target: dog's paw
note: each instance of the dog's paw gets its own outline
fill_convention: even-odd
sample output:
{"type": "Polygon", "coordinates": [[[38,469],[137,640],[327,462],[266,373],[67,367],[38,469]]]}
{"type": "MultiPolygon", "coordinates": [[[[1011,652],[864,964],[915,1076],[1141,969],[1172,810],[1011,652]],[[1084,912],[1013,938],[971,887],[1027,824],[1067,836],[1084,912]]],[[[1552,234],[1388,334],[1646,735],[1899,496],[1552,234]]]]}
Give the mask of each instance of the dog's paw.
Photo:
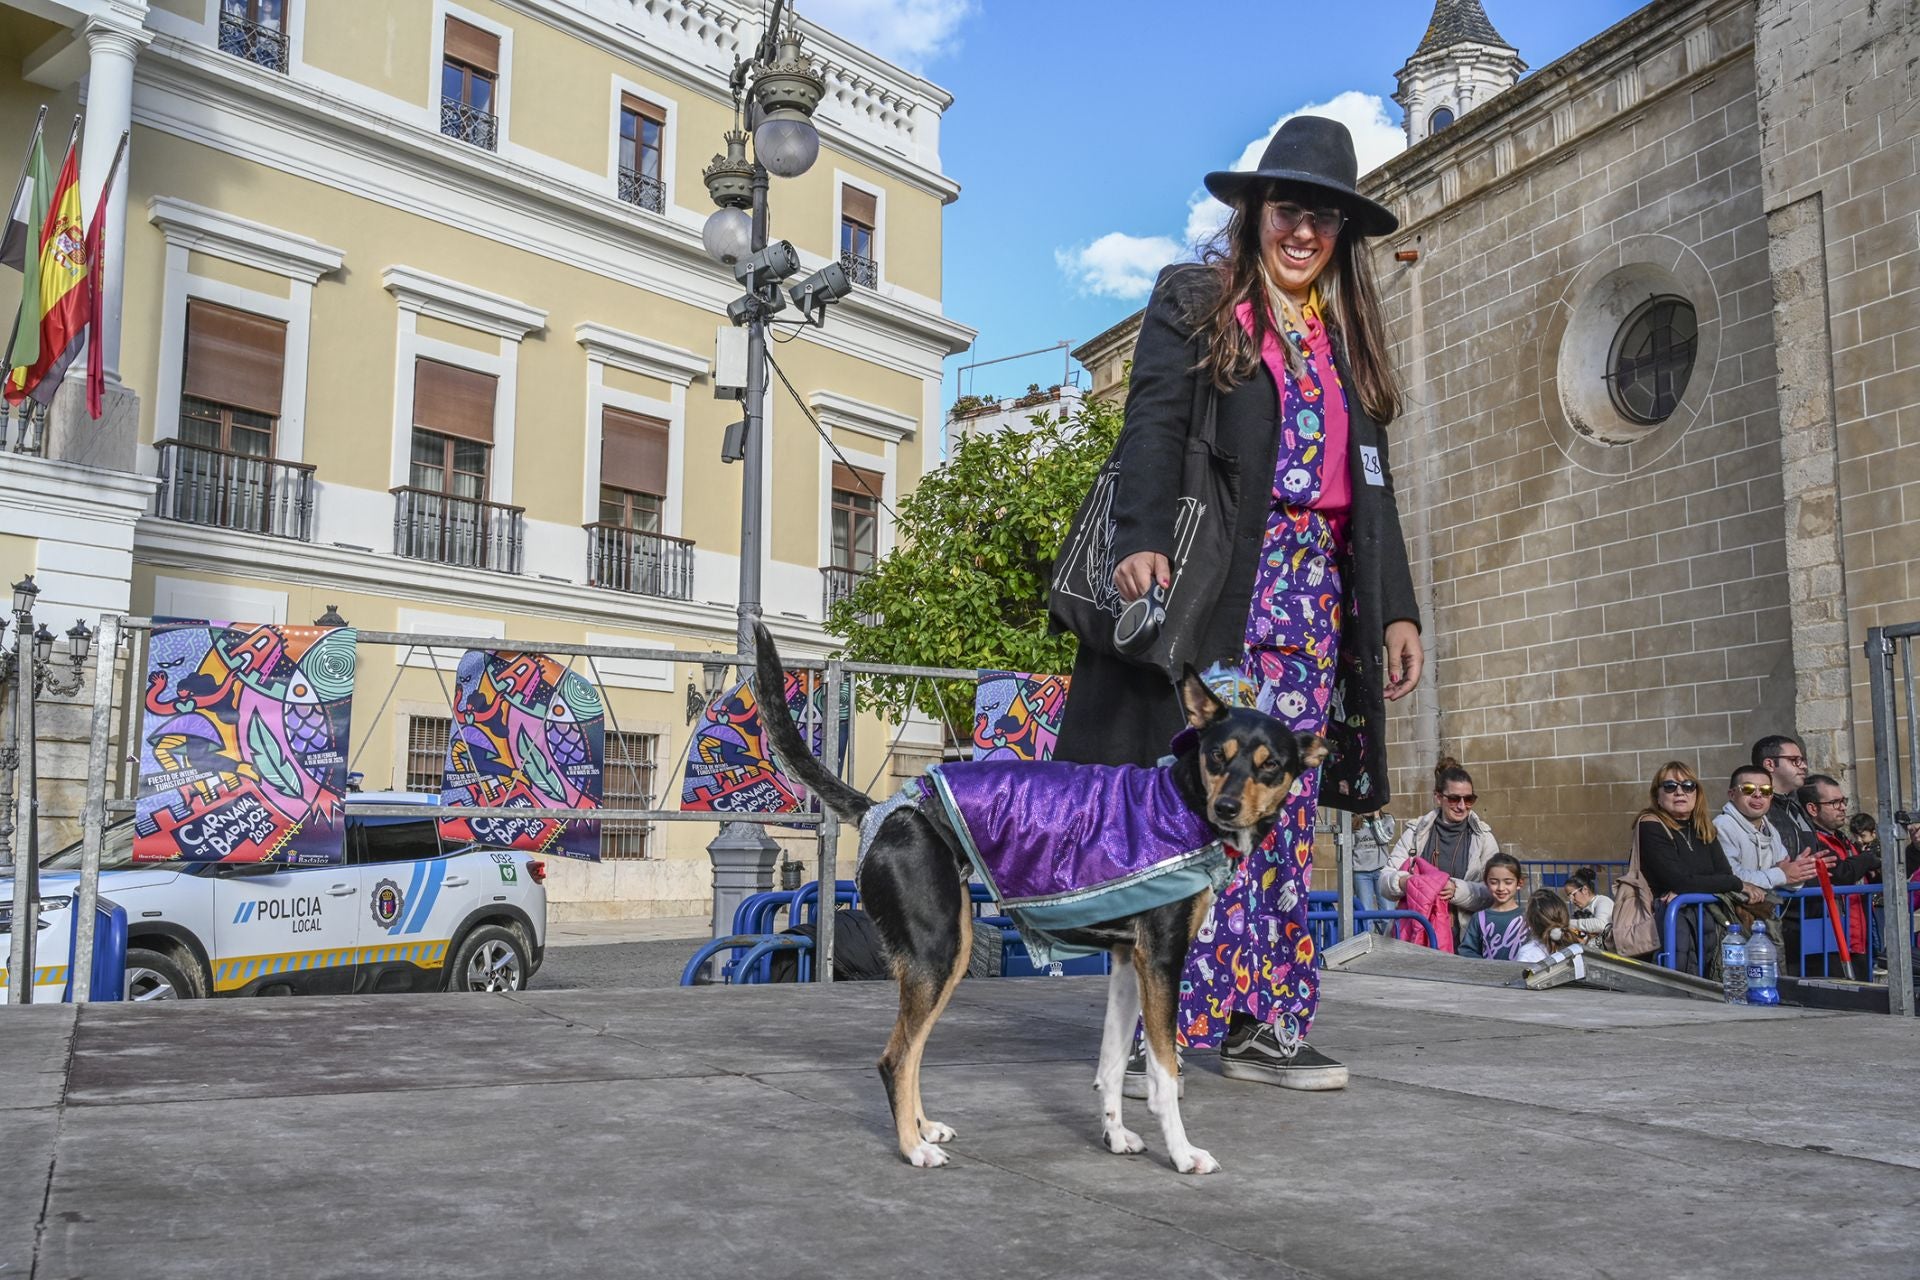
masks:
{"type": "Polygon", "coordinates": [[[1123,1126],[1107,1127],[1103,1135],[1104,1144],[1111,1153],[1118,1154],[1137,1154],[1145,1150],[1145,1144],[1141,1136],[1123,1126]]]}
{"type": "Polygon", "coordinates": [[[1174,1158],[1173,1163],[1178,1172],[1185,1174],[1205,1175],[1218,1171],[1220,1167],[1218,1163],[1206,1150],[1191,1147],[1187,1152],[1174,1158]]]}
{"type": "Polygon", "coordinates": [[[950,1126],[936,1121],[922,1120],[919,1126],[921,1138],[927,1143],[942,1144],[953,1141],[958,1135],[950,1126]]]}
{"type": "Polygon", "coordinates": [[[949,1161],[949,1155],[938,1146],[924,1141],[907,1153],[907,1159],[915,1168],[936,1168],[946,1165],[949,1161]]]}

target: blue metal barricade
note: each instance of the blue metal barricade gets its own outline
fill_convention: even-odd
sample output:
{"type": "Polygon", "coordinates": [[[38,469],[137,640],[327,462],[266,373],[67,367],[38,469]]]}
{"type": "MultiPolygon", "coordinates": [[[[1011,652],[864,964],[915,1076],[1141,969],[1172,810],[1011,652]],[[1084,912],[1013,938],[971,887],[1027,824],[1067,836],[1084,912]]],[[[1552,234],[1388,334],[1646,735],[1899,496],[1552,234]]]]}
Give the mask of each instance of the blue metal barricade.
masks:
{"type": "Polygon", "coordinates": [[[1528,888],[1546,888],[1562,890],[1572,872],[1582,867],[1590,867],[1601,873],[1596,891],[1603,896],[1612,896],[1614,880],[1626,871],[1629,864],[1624,861],[1560,860],[1528,860],[1522,862],[1528,888]]]}
{"type": "MultiPolygon", "coordinates": [[[[1769,935],[1781,952],[1779,965],[1782,975],[1805,977],[1849,976],[1834,970],[1839,950],[1822,891],[1817,886],[1775,891],[1782,902],[1780,916],[1769,922],[1769,935]],[[1789,933],[1797,937],[1797,952],[1788,955],[1789,933]]],[[[1714,894],[1681,894],[1668,899],[1662,906],[1661,927],[1662,944],[1653,961],[1666,968],[1684,969],[1676,935],[1683,912],[1691,916],[1694,936],[1691,973],[1706,974],[1709,970],[1707,905],[1719,900],[1714,894]]],[[[1880,912],[1874,900],[1883,897],[1884,886],[1876,883],[1833,886],[1845,928],[1851,901],[1863,901],[1868,926],[1866,956],[1873,956],[1880,912]]],[[[1857,955],[1859,948],[1848,947],[1857,955]]]]}
{"type": "MultiPolygon", "coordinates": [[[[95,1002],[124,1000],[126,985],[125,968],[128,939],[128,925],[125,909],[104,896],[96,900],[95,935],[88,999],[95,1002]]],[[[70,913],[71,930],[68,955],[73,956],[79,916],[77,905],[70,913]]],[[[70,963],[62,1001],[73,1002],[75,972],[70,963]]]]}
{"type": "MultiPolygon", "coordinates": [[[[1311,891],[1308,896],[1309,907],[1307,921],[1310,934],[1314,941],[1317,955],[1342,940],[1338,911],[1339,894],[1334,891],[1311,891]]],[[[1355,929],[1360,931],[1375,921],[1413,921],[1420,927],[1425,945],[1431,948],[1438,945],[1431,922],[1417,912],[1404,909],[1383,909],[1379,910],[1358,910],[1354,913],[1355,929]]]]}

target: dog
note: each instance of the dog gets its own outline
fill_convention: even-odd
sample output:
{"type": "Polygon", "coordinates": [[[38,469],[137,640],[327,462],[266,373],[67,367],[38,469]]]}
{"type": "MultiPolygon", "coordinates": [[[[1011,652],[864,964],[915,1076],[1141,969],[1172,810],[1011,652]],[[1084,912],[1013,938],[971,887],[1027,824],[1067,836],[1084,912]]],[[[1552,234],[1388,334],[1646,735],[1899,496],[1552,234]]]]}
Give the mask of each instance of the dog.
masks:
{"type": "MultiPolygon", "coordinates": [[[[774,753],[789,772],[843,821],[863,825],[862,858],[856,874],[863,906],[875,922],[900,988],[898,1017],[878,1065],[891,1108],[900,1154],[916,1168],[944,1166],[955,1130],[926,1116],[919,1081],[925,1045],[968,965],[971,931],[970,860],[961,836],[938,808],[898,803],[872,824],[862,823],[876,803],[829,772],[813,755],[785,706],[783,669],[771,634],[756,628],[755,685],[762,724],[774,753]]],[[[1144,1025],[1150,1112],[1159,1120],[1167,1154],[1179,1173],[1208,1174],[1220,1167],[1211,1154],[1190,1144],[1180,1117],[1175,1042],[1179,982],[1189,946],[1208,915],[1213,893],[1204,890],[1165,905],[1057,933],[1059,942],[1109,951],[1113,959],[1096,1083],[1101,1097],[1103,1145],[1114,1154],[1140,1154],[1146,1145],[1123,1121],[1123,1080],[1136,1020],[1144,1025]]],[[[1189,666],[1176,686],[1188,725],[1168,770],[1178,798],[1237,857],[1244,857],[1267,835],[1298,775],[1325,759],[1325,741],[1254,710],[1228,708],[1189,666]]]]}

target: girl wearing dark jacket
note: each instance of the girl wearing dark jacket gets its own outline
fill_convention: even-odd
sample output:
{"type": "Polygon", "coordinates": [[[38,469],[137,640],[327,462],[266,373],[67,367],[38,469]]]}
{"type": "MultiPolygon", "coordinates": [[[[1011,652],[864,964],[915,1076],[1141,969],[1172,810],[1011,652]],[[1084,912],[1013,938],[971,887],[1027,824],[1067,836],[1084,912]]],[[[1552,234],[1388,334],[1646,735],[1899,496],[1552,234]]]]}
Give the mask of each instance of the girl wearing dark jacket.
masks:
{"type": "MultiPolygon", "coordinates": [[[[1364,238],[1395,230],[1393,214],[1355,191],[1357,166],[1348,130],[1329,118],[1297,117],[1278,130],[1255,171],[1209,173],[1206,187],[1234,210],[1232,219],[1203,262],[1164,270],[1145,310],[1134,356],[1113,508],[1114,585],[1128,601],[1169,583],[1182,464],[1195,417],[1217,395],[1216,453],[1236,476],[1237,507],[1226,587],[1209,609],[1200,659],[1218,693],[1328,738],[1329,762],[1300,779],[1269,839],[1246,859],[1200,930],[1182,976],[1178,1028],[1186,1046],[1222,1046],[1223,1073],[1307,1090],[1343,1087],[1347,1069],[1304,1044],[1319,992],[1306,911],[1317,800],[1368,813],[1386,805],[1385,702],[1412,691],[1423,662],[1416,609],[1383,428],[1400,409],[1364,238]]],[[[1081,646],[1056,749],[1056,759],[1146,766],[1164,755],[1182,720],[1167,675],[1081,646]]]]}
{"type": "MultiPolygon", "coordinates": [[[[1666,899],[1677,894],[1742,894],[1750,903],[1764,900],[1764,891],[1744,883],[1733,871],[1703,804],[1699,778],[1684,762],[1672,761],[1658,770],[1649,788],[1650,805],[1638,815],[1636,831],[1642,872],[1662,911],[1666,899]]],[[[1682,970],[1699,973],[1693,910],[1683,910],[1677,917],[1675,947],[1682,970]]],[[[1710,957],[1717,954],[1722,928],[1709,917],[1705,949],[1710,957]]]]}

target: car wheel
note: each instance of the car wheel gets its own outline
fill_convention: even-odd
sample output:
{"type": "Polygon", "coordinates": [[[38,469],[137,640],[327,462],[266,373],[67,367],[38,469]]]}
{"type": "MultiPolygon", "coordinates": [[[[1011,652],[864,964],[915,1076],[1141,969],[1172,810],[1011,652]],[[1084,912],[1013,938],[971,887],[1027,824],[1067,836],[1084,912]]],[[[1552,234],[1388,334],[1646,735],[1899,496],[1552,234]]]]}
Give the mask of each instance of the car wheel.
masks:
{"type": "Polygon", "coordinates": [[[126,976],[125,1000],[139,1002],[195,998],[199,990],[198,984],[174,958],[164,953],[144,948],[130,947],[126,954],[125,972],[126,976]]]}
{"type": "Polygon", "coordinates": [[[462,942],[448,976],[448,990],[480,992],[511,992],[523,989],[529,973],[529,950],[519,930],[495,925],[483,925],[473,930],[462,942]]]}

